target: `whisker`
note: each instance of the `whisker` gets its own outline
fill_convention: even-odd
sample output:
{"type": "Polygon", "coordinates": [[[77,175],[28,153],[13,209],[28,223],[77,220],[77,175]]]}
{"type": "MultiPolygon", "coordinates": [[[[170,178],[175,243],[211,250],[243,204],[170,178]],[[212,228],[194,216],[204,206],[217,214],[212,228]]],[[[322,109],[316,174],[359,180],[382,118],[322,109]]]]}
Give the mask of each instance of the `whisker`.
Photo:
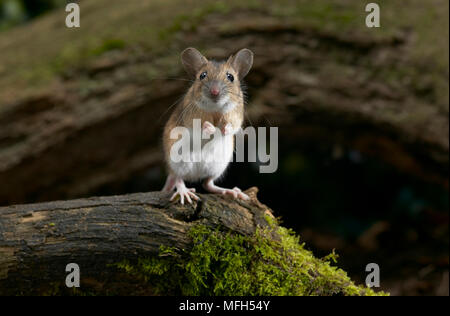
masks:
{"type": "Polygon", "coordinates": [[[183,100],[186,95],[186,93],[183,94],[174,102],[161,114],[157,121],[157,123],[159,123],[162,117],[166,114],[167,114],[167,112],[181,101],[183,100]]]}
{"type": "Polygon", "coordinates": [[[179,116],[176,123],[176,126],[179,126],[180,122],[182,122],[184,117],[185,112],[186,112],[190,105],[189,103],[182,111],[179,116]]]}
{"type": "Polygon", "coordinates": [[[246,117],[250,124],[250,126],[254,127],[254,125],[250,118],[250,117],[246,111],[244,109],[244,116],[246,117]]]}
{"type": "Polygon", "coordinates": [[[179,126],[179,123],[184,121],[184,116],[185,118],[186,114],[191,113],[195,108],[195,107],[194,103],[191,102],[184,108],[177,121],[177,124],[175,125],[179,126]]]}
{"type": "Polygon", "coordinates": [[[242,98],[244,99],[244,95],[242,94],[238,94],[230,90],[226,89],[225,92],[229,94],[233,95],[237,97],[242,98]]]}
{"type": "Polygon", "coordinates": [[[190,82],[192,83],[196,81],[188,79],[183,78],[167,77],[160,77],[158,78],[151,78],[150,81],[157,80],[174,80],[190,82]]]}

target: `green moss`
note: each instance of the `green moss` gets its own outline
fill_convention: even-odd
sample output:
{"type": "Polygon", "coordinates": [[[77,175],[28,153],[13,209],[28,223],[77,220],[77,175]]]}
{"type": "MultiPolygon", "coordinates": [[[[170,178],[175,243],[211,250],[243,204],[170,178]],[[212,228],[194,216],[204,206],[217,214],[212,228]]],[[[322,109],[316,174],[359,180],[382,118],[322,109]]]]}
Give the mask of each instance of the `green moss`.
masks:
{"type": "Polygon", "coordinates": [[[268,218],[271,227],[267,229],[258,229],[253,237],[213,230],[204,226],[195,226],[190,232],[190,236],[193,240],[193,247],[188,251],[182,251],[172,248],[162,248],[159,256],[146,259],[139,259],[137,263],[123,262],[117,265],[122,270],[139,277],[152,284],[159,294],[192,295],[216,295],[220,296],[237,295],[251,296],[264,295],[274,296],[285,295],[293,296],[314,295],[386,295],[382,292],[376,293],[371,289],[355,285],[343,271],[331,265],[331,261],[335,262],[337,257],[334,253],[322,259],[315,258],[311,252],[305,249],[295,234],[288,229],[276,226],[274,219],[268,218]]]}

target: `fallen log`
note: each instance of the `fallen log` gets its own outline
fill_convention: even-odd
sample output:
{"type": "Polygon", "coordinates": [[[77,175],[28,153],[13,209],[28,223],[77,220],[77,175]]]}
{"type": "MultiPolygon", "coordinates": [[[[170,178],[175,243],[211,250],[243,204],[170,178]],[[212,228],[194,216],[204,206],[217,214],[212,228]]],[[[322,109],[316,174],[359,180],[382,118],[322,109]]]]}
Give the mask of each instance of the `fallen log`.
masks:
{"type": "Polygon", "coordinates": [[[267,225],[263,215],[271,214],[269,209],[256,200],[256,188],[248,191],[253,198],[251,202],[236,201],[213,195],[200,195],[202,200],[198,204],[181,206],[177,203],[171,203],[166,195],[160,192],[140,193],[121,196],[101,197],[5,207],[0,208],[0,294],[22,293],[40,287],[42,283],[58,281],[63,283],[67,274],[65,270],[66,265],[73,262],[79,264],[81,273],[85,276],[101,275],[106,265],[127,259],[157,255],[161,246],[167,246],[185,249],[189,247],[190,242],[187,232],[193,225],[201,223],[212,227],[221,226],[235,232],[248,235],[253,233],[257,227],[267,225]]]}
{"type": "Polygon", "coordinates": [[[236,200],[224,196],[200,194],[201,201],[190,206],[170,201],[168,195],[161,192],[138,193],[120,196],[102,197],[24,205],[18,205],[0,208],[0,295],[112,294],[145,295],[163,294],[204,295],[370,295],[377,294],[370,289],[357,286],[349,279],[345,272],[330,265],[329,259],[317,259],[299,243],[297,237],[277,224],[270,209],[256,199],[257,188],[251,188],[245,192],[252,198],[248,201],[236,200]],[[75,262],[79,267],[82,292],[68,291],[65,281],[68,274],[65,266],[75,262]],[[197,229],[201,234],[191,235],[197,229]]]}

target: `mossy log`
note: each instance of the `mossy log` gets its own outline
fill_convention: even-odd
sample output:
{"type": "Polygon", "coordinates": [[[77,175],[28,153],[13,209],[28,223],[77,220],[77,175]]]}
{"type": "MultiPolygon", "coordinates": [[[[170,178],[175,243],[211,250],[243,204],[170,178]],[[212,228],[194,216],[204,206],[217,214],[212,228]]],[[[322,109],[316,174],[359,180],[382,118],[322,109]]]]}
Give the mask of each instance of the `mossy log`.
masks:
{"type": "Polygon", "coordinates": [[[268,207],[260,203],[256,196],[257,188],[251,188],[245,192],[252,198],[248,201],[235,200],[224,196],[200,194],[201,201],[191,206],[169,201],[169,196],[161,192],[140,193],[120,196],[102,197],[6,207],[0,208],[0,295],[111,294],[148,295],[160,294],[197,295],[371,295],[378,294],[367,288],[356,286],[343,271],[331,265],[330,258],[317,259],[299,243],[299,239],[288,230],[279,226],[268,207]],[[67,275],[66,266],[71,262],[79,265],[81,277],[81,288],[68,289],[65,285],[67,275]]]}
{"type": "Polygon", "coordinates": [[[54,282],[64,284],[66,275],[65,269],[66,265],[73,262],[78,264],[83,278],[93,277],[104,274],[106,265],[129,259],[158,255],[161,246],[183,249],[189,248],[190,240],[187,233],[192,226],[200,223],[212,227],[220,226],[235,232],[246,235],[252,234],[258,226],[268,226],[264,216],[271,215],[271,211],[256,199],[256,189],[250,189],[249,194],[254,198],[249,202],[238,201],[214,195],[200,195],[201,200],[198,204],[182,206],[178,203],[170,202],[167,195],[160,192],[141,193],[121,196],[102,197],[6,207],[0,208],[0,294],[28,293],[32,289],[39,289],[42,284],[54,282]]]}

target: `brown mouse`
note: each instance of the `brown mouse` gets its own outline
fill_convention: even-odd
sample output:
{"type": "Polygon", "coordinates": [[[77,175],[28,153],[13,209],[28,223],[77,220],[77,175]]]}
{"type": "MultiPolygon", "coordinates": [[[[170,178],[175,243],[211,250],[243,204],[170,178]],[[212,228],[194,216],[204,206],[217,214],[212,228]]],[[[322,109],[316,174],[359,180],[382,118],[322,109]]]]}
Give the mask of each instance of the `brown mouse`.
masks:
{"type": "Polygon", "coordinates": [[[242,49],[222,62],[210,61],[194,48],[186,48],[181,55],[181,61],[186,71],[193,81],[184,98],[176,107],[165,126],[163,137],[163,144],[168,175],[163,191],[170,192],[176,190],[172,196],[171,200],[179,196],[182,205],[185,199],[190,203],[194,200],[199,200],[194,188],[187,188],[184,181],[202,181],[206,191],[218,194],[230,195],[235,198],[248,199],[248,196],[236,187],[232,189],[222,188],[214,184],[214,181],[222,175],[233,157],[234,143],[234,134],[241,128],[244,118],[244,95],[242,89],[242,80],[249,72],[253,63],[253,53],[248,49],[242,49]],[[192,145],[193,139],[181,140],[181,136],[177,138],[171,137],[171,132],[178,126],[188,129],[191,136],[195,134],[193,130],[199,125],[202,135],[221,136],[212,138],[207,144],[202,140],[200,148],[190,148],[188,156],[193,159],[177,161],[171,157],[171,150],[176,142],[188,142],[192,145]]]}

